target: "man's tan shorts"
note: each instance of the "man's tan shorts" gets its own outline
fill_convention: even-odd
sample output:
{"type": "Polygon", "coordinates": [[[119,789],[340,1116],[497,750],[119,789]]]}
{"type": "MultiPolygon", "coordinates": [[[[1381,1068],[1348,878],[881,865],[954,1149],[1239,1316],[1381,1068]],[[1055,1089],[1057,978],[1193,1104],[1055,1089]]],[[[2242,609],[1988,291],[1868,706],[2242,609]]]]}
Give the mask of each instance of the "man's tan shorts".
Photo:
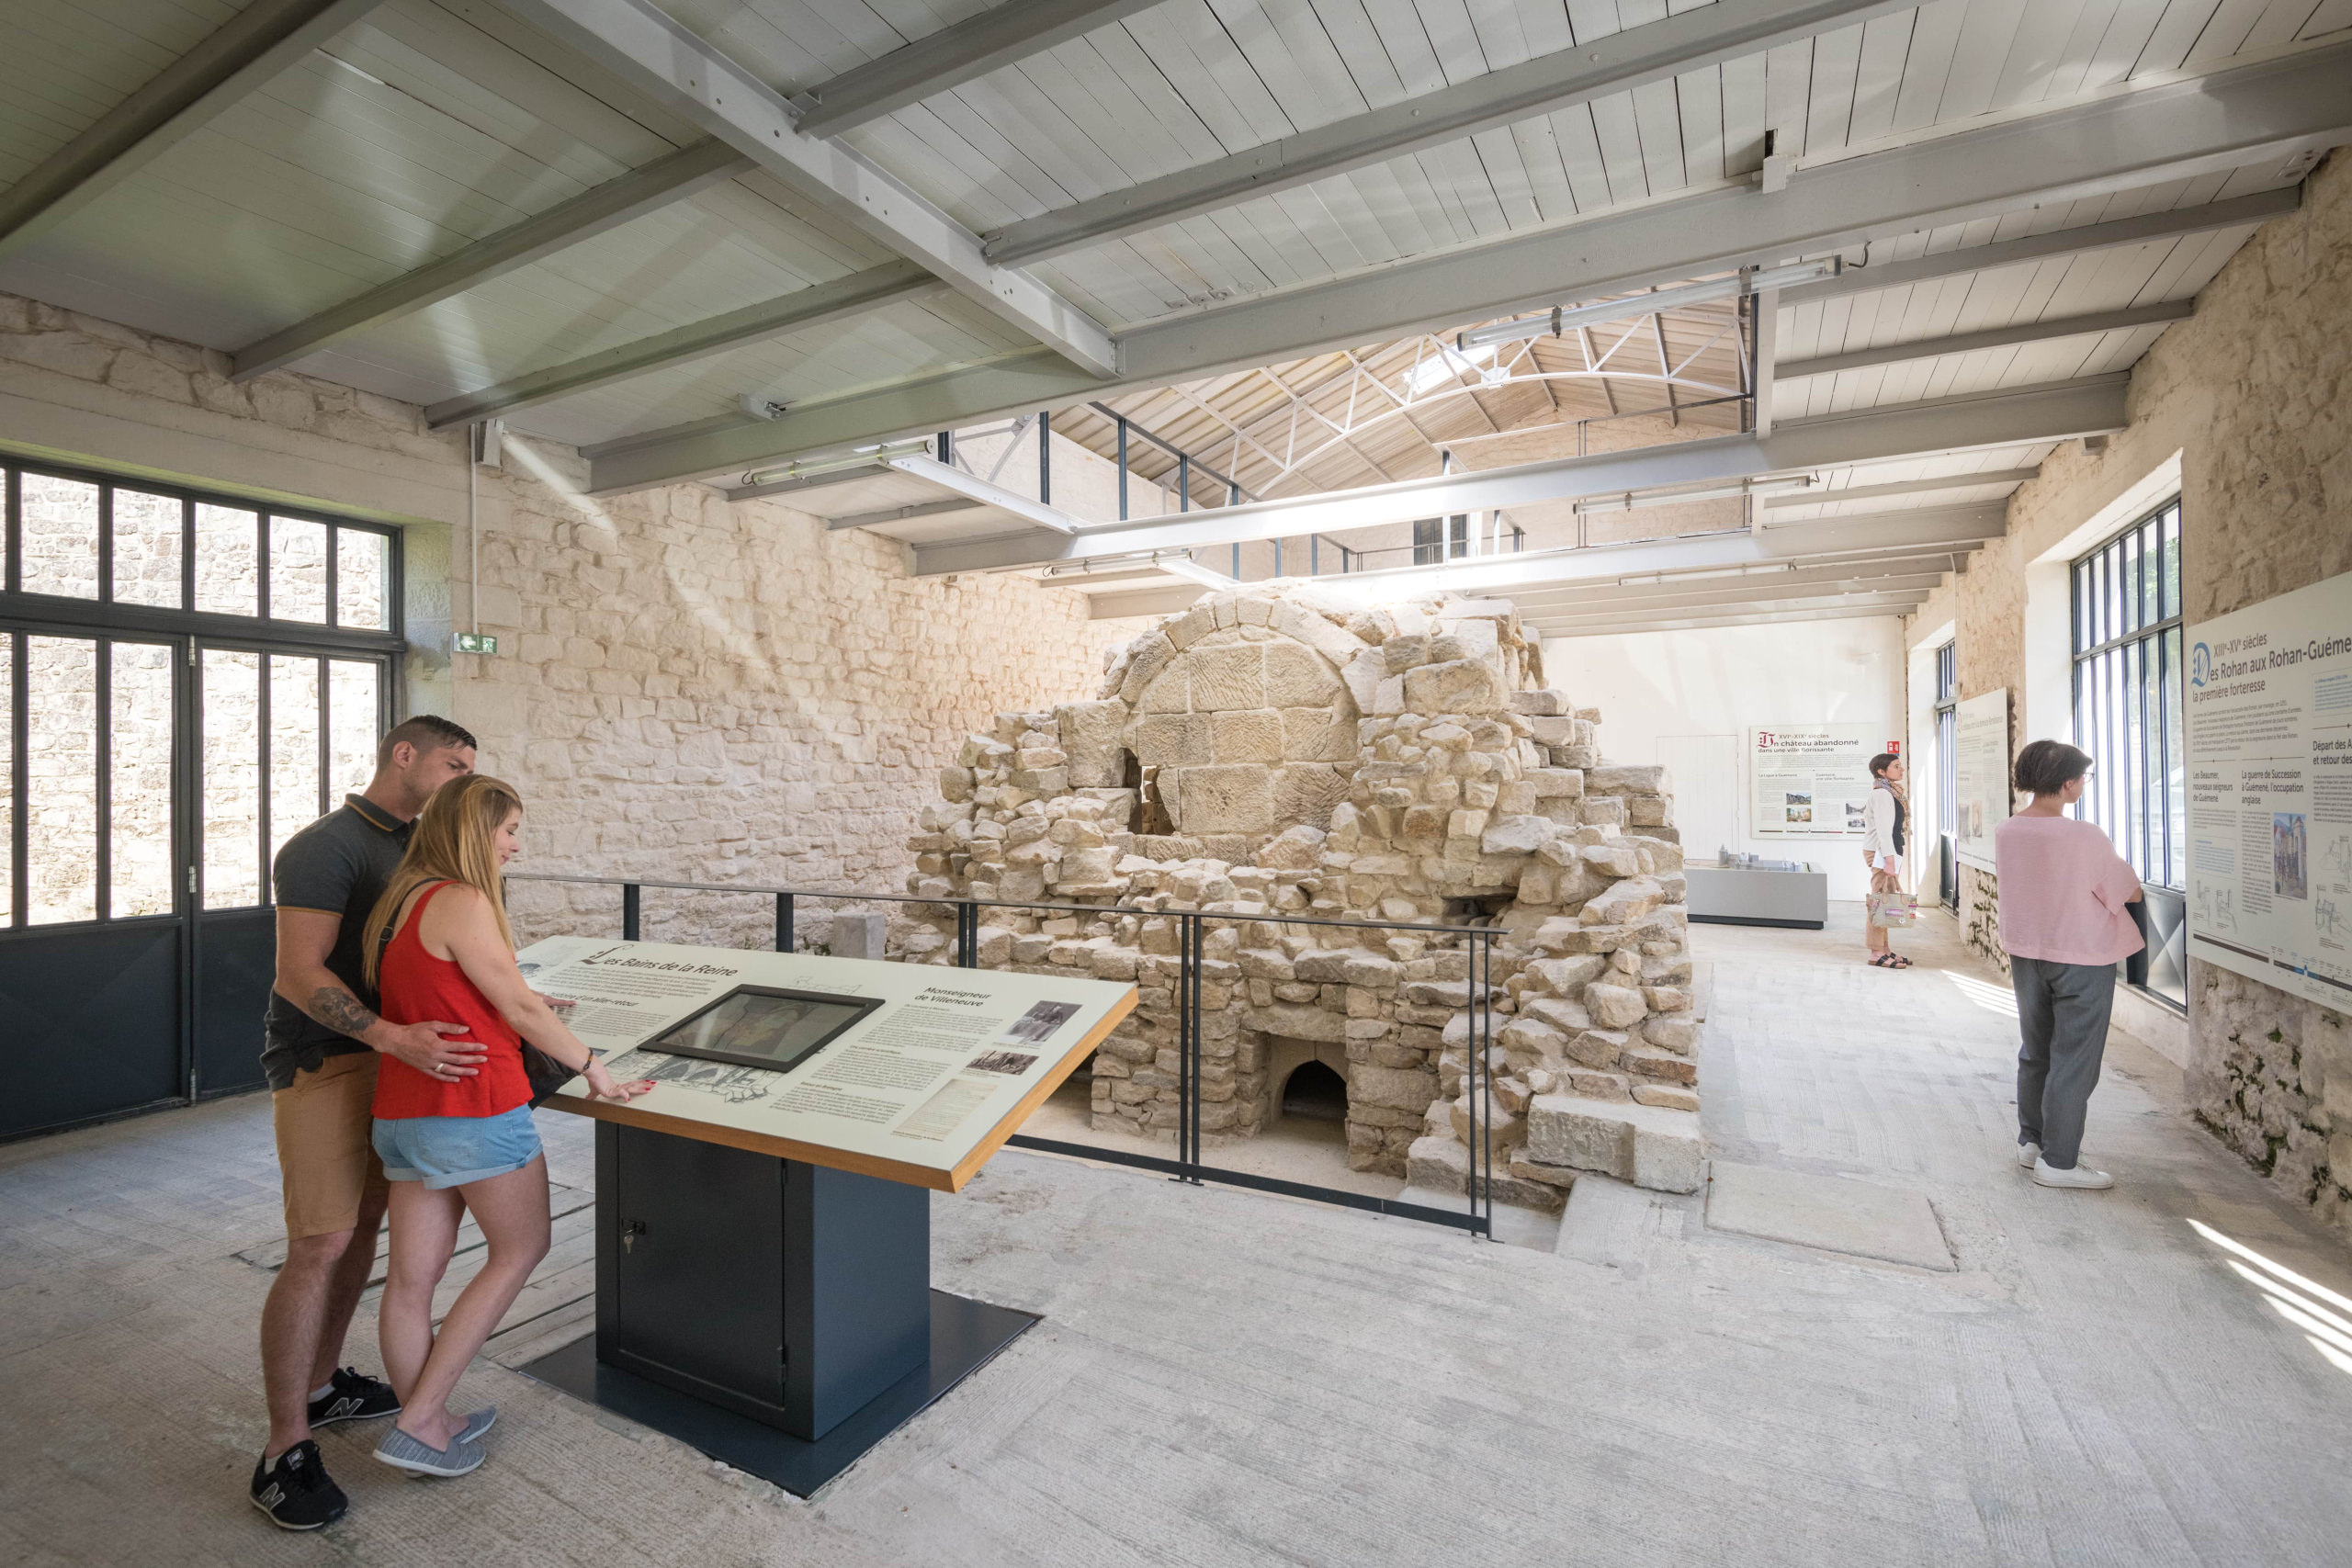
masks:
{"type": "Polygon", "coordinates": [[[379,1059],[373,1050],[327,1056],[317,1070],[298,1072],[291,1087],[273,1092],[273,1119],[282,1181],[287,1233],[290,1239],[354,1229],[365,1197],[373,1195],[379,1207],[386,1191],[386,1179],[371,1141],[373,1100],[379,1059]]]}

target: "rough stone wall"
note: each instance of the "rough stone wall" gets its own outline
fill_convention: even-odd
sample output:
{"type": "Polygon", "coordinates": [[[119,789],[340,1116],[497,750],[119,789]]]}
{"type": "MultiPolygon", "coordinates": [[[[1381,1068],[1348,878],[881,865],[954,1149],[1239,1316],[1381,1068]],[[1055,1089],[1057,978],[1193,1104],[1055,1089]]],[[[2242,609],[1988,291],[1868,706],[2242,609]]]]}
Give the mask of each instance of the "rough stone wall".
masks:
{"type": "MultiPolygon", "coordinates": [[[[1700,1149],[1680,854],[1663,770],[1604,765],[1594,714],[1548,688],[1508,602],[1434,599],[1363,610],[1292,581],[1213,593],[1115,649],[1094,698],[1006,715],[964,741],[922,818],[907,888],[923,898],[1088,904],[1103,912],[981,910],[980,964],[1136,982],[1142,1001],[1092,1060],[1097,1128],[1148,1136],[1178,1122],[1181,911],[1201,911],[1202,1131],[1248,1136],[1276,1113],[1285,1073],[1316,1059],[1345,1077],[1350,1163],[1459,1193],[1468,1182],[1473,977],[1469,941],[1429,927],[1493,926],[1491,1108],[1478,1111],[1498,1199],[1551,1208],[1581,1169],[1684,1190],[1697,1183],[1700,1149]],[[1283,916],[1364,923],[1333,928],[1288,924],[1283,916]]],[[[910,960],[951,963],[952,911],[944,908],[897,939],[910,960]]]]}
{"type": "MultiPolygon", "coordinates": [[[[510,434],[503,469],[480,469],[481,626],[502,639],[498,657],[450,656],[437,640],[419,649],[417,669],[449,671],[447,683],[411,690],[477,731],[483,767],[518,783],[530,805],[526,870],[883,889],[941,755],[997,710],[1039,703],[1095,680],[1105,645],[1133,634],[1130,624],[1088,622],[1085,598],[1012,578],[912,579],[896,545],[765,502],[734,503],[697,484],[600,500],[581,494],[582,465],[568,448],[510,434]]],[[[411,604],[453,593],[459,626],[469,626],[463,436],[425,431],[419,408],[288,371],[232,385],[225,355],[30,300],[0,294],[0,437],[40,444],[41,456],[105,469],[172,462],[182,483],[297,495],[318,509],[410,524],[412,574],[447,557],[452,583],[412,582],[411,604]]],[[[675,940],[761,941],[773,914],[764,899],[647,895],[646,934],[675,940]]],[[[517,916],[532,932],[613,931],[617,896],[605,889],[558,893],[517,887],[517,916]]],[[[821,936],[821,908],[805,914],[821,936]]]]}
{"type": "MultiPolygon", "coordinates": [[[[2352,157],[2339,151],[2311,177],[2301,211],[2266,223],[2199,296],[2195,316],[2168,329],[2132,374],[2128,428],[2094,452],[2076,443],[2053,453],[2010,502],[2008,535],[1949,584],[1959,629],[1962,695],[2024,683],[2024,568],[2177,453],[2181,460],[2186,613],[2190,625],[2352,570],[2352,157]]],[[[2352,1040],[2343,1015],[2192,960],[2188,1089],[2198,1118],[2284,1189],[2352,1231],[2352,1040]]],[[[1993,879],[1964,871],[1962,912],[1973,908],[1993,879]]],[[[1942,600],[1923,608],[1921,624],[1935,624],[1947,611],[1942,600]]]]}

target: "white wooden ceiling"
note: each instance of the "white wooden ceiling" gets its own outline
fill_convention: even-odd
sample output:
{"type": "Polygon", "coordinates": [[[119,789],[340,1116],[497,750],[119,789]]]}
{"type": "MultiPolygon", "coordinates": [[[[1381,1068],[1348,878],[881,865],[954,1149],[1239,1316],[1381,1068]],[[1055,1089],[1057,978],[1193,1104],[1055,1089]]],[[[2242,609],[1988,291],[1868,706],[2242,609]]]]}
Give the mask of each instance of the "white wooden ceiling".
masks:
{"type": "MultiPolygon", "coordinates": [[[[945,425],[1053,405],[1060,430],[1108,455],[1112,423],[1085,407],[1101,400],[1274,496],[1432,474],[1445,443],[1665,402],[1656,381],[1589,378],[1574,339],[1537,344],[1515,380],[1400,414],[1297,464],[1296,423],[1343,426],[1363,370],[1395,387],[1427,346],[1405,321],[1442,333],[1539,302],[1586,226],[1660,219],[1751,181],[1769,151],[1803,182],[1998,126],[2074,125],[2194,82],[2302,55],[2352,64],[2352,0],[1941,0],[1916,8],[1846,6],[1868,18],[1743,54],[1141,230],[1057,247],[1011,272],[1120,346],[1122,369],[1093,391],[984,288],[933,287],[514,410],[514,426],[589,448],[620,485],[731,471],[901,434],[942,408],[945,425]],[[1467,288],[1464,271],[1555,231],[1570,239],[1522,276],[1467,288]],[[1389,288],[1359,344],[1334,288],[1389,288]],[[741,412],[746,394],[792,411],[764,424],[741,412]]],[[[0,288],[234,355],[702,141],[713,122],[581,35],[639,0],[341,0],[337,27],[256,78],[239,80],[56,213],[0,237],[0,288]]],[[[1646,0],[1102,0],[1102,20],[967,80],[955,73],[830,142],[937,209],[950,231],[1004,245],[1205,165],[1437,104],[1517,67],[1729,11],[1646,0]]],[[[746,167],[417,308],[390,312],[292,361],[306,373],[435,405],[897,265],[905,246],[766,164],[746,167]]],[[[2294,124],[2135,177],[2129,146],[2077,185],[1925,228],[1853,215],[1843,289],[1778,311],[1779,366],[2189,300],[2255,228],[2253,221],[1870,288],[1868,269],[2289,187],[2352,123],[2305,94],[2280,115],[2294,124]]],[[[0,205],[119,125],[157,78],[285,0],[15,0],[0,16],[0,205]]],[[[1034,0],[668,0],[668,18],[806,112],[856,73],[949,28],[1001,25],[1034,0]]],[[[1773,379],[1768,413],[1784,422],[2068,381],[2129,368],[2164,330],[2161,320],[1773,379]]],[[[2048,443],[1826,475],[1828,489],[1878,487],[1973,464],[1989,473],[2030,468],[2048,443]]],[[[1728,306],[1664,319],[1670,358],[1695,350],[1728,306]]],[[[1694,381],[1737,377],[1737,357],[1718,351],[1686,367],[1694,381]]],[[[1737,430],[1736,410],[1690,423],[1737,430]]]]}

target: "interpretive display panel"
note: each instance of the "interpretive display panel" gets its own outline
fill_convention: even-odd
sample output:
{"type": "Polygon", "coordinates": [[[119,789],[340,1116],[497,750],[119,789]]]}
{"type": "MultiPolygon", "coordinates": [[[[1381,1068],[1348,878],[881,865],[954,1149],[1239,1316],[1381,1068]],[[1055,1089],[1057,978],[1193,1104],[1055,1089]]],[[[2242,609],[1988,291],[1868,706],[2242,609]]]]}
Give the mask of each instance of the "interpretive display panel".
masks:
{"type": "Polygon", "coordinates": [[[1135,987],[1089,979],[561,936],[537,942],[519,954],[526,977],[541,994],[574,1001],[567,1021],[618,1079],[652,1078],[657,1088],[625,1106],[591,1101],[577,1079],[547,1103],[556,1109],[950,1191],[956,1190],[1136,1003],[1135,987]]]}
{"type": "Polygon", "coordinates": [[[2188,953],[2195,956],[2334,1009],[2352,1004],[2352,574],[2346,573],[2189,629],[2187,701],[2189,870],[2188,953]]]}
{"type": "Polygon", "coordinates": [[[1993,833],[2011,813],[2010,745],[2007,694],[2006,688],[1957,703],[1955,710],[1954,770],[1955,849],[1959,861],[1986,872],[1996,871],[1993,833]]]}
{"type": "Polygon", "coordinates": [[[1748,749],[1751,781],[1752,832],[1758,837],[1814,838],[1860,837],[1867,834],[1867,805],[1872,784],[1868,763],[1881,752],[1900,752],[1900,742],[1886,740],[1877,727],[1861,723],[1830,723],[1749,729],[1748,749]]]}

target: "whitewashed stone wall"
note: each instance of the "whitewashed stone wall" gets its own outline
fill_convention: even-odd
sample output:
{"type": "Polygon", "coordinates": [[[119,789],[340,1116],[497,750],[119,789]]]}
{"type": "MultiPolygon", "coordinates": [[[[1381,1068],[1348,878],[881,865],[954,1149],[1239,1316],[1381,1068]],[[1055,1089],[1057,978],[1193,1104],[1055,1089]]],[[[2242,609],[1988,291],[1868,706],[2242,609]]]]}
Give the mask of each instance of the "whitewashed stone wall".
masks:
{"type": "MultiPolygon", "coordinates": [[[[2025,685],[2026,566],[2177,454],[2181,460],[2185,610],[2190,625],[2352,570],[2352,157],[2339,151],[2311,177],[2301,211],[2266,223],[2199,296],[2194,318],[2170,327],[2132,373],[2127,428],[2095,453],[2075,445],[2054,453],[2010,502],[2007,536],[1976,557],[1914,619],[1921,626],[1956,621],[1962,696],[2025,685]]],[[[2186,1085],[2197,1118],[2279,1187],[2352,1233],[2352,1030],[2344,1015],[2192,959],[2186,1085]]],[[[1962,908],[1981,950],[1993,953],[1998,894],[1991,875],[1962,868],[1962,908]]]]}
{"type": "MultiPolygon", "coordinates": [[[[0,404],[11,411],[9,438],[38,440],[47,455],[103,468],[175,460],[182,482],[295,493],[318,509],[413,523],[410,571],[428,575],[446,558],[447,581],[412,581],[413,693],[477,731],[483,767],[520,784],[530,807],[524,870],[888,890],[941,754],[999,710],[1035,705],[1098,679],[1105,647],[1133,634],[1132,625],[1088,622],[1085,598],[1008,577],[910,578],[898,546],[767,502],[730,503],[709,488],[688,484],[600,501],[580,493],[584,466],[566,447],[510,436],[503,470],[481,470],[481,627],[501,637],[499,657],[449,656],[435,606],[452,601],[458,627],[470,626],[463,437],[426,432],[418,407],[288,371],[232,385],[225,355],[24,299],[0,294],[0,404]]],[[[765,899],[647,896],[647,936],[763,942],[773,912],[765,899]]],[[[615,930],[616,895],[518,891],[517,912],[528,931],[615,930]]]]}

